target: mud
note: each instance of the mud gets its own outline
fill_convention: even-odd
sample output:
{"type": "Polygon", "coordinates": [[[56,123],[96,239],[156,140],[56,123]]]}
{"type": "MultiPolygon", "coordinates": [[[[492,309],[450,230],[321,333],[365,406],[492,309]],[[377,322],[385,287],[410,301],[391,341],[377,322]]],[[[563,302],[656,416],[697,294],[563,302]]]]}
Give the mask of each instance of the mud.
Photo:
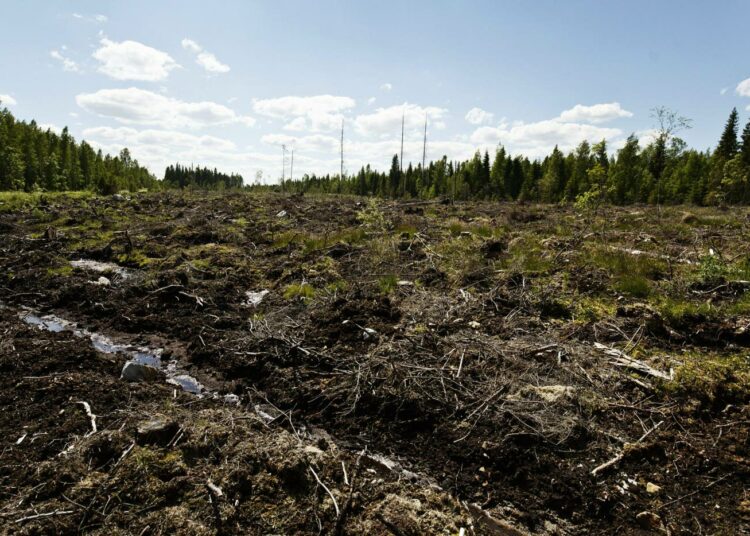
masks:
{"type": "Polygon", "coordinates": [[[359,199],[161,193],[135,196],[130,201],[53,199],[34,211],[1,213],[0,279],[0,369],[4,444],[0,458],[0,517],[4,533],[279,534],[539,534],[741,534],[750,532],[747,506],[750,458],[746,325],[750,323],[742,275],[727,269],[716,275],[707,249],[733,251],[732,267],[750,253],[744,211],[699,214],[701,223],[682,223],[680,210],[613,209],[604,226],[561,207],[524,207],[501,204],[384,204],[382,223],[359,219],[364,205],[359,199]],[[189,377],[201,384],[202,398],[163,381],[132,383],[119,379],[123,366],[136,352],[153,357],[174,385],[189,377]],[[596,343],[623,351],[658,371],[676,370],[670,382],[616,364],[596,343]],[[106,272],[69,264],[82,258],[111,263],[106,272]],[[95,434],[80,401],[89,403],[99,426],[95,434]],[[138,429],[151,422],[163,434],[139,434],[138,429]],[[106,337],[89,345],[76,331],[106,337]],[[111,285],[92,284],[99,275],[111,277],[111,285]],[[617,462],[594,474],[594,469],[615,458],[617,462]]]}

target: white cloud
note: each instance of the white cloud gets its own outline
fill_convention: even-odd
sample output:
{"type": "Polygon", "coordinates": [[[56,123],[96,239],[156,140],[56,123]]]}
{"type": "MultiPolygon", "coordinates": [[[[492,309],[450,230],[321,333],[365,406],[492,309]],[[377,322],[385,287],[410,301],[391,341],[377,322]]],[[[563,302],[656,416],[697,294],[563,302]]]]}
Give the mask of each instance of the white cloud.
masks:
{"type": "Polygon", "coordinates": [[[356,101],[349,97],[328,95],[304,96],[287,96],[278,98],[255,100],[253,106],[255,112],[266,117],[291,121],[285,126],[285,130],[300,131],[308,130],[314,132],[329,131],[339,128],[344,117],[343,113],[356,106],[356,101]]]}
{"type": "Polygon", "coordinates": [[[656,129],[648,129],[635,132],[635,135],[638,139],[640,146],[644,147],[656,141],[656,140],[660,132],[656,129]]]}
{"type": "Polygon", "coordinates": [[[196,54],[197,53],[196,62],[208,72],[211,73],[225,73],[230,71],[230,67],[227,65],[220,62],[215,55],[205,50],[196,42],[186,38],[182,40],[181,44],[184,49],[196,54]]]}
{"type": "Polygon", "coordinates": [[[194,41],[185,37],[181,42],[182,47],[184,49],[197,54],[197,53],[201,52],[202,48],[194,41]]]}
{"type": "Polygon", "coordinates": [[[428,119],[431,124],[432,128],[439,129],[446,128],[443,119],[447,113],[447,109],[436,107],[423,107],[413,104],[406,103],[399,105],[384,108],[379,108],[373,113],[359,115],[355,119],[356,131],[365,136],[389,134],[400,132],[401,124],[403,116],[406,129],[412,134],[422,131],[425,119],[428,119]]]}
{"type": "Polygon", "coordinates": [[[54,124],[48,123],[40,123],[37,125],[42,131],[46,131],[49,130],[56,134],[60,135],[62,133],[63,129],[60,127],[54,124]]]}
{"type": "Polygon", "coordinates": [[[727,93],[729,88],[727,87],[725,87],[720,90],[720,95],[725,95],[727,93]]]}
{"type": "Polygon", "coordinates": [[[289,147],[294,147],[300,151],[337,153],[339,149],[339,140],[334,137],[325,135],[317,134],[299,137],[295,137],[282,134],[269,134],[262,137],[261,141],[266,144],[276,146],[286,145],[289,147]]]}
{"type": "Polygon", "coordinates": [[[289,96],[271,99],[257,100],[254,103],[254,110],[258,113],[262,115],[274,118],[285,118],[308,115],[311,110],[322,113],[329,113],[340,112],[354,107],[356,103],[353,98],[338,96],[328,95],[308,96],[310,97],[289,96]]]}
{"type": "Polygon", "coordinates": [[[102,126],[84,129],[83,133],[84,137],[95,139],[99,141],[103,140],[110,143],[119,142],[129,146],[149,145],[148,144],[168,146],[185,147],[196,149],[210,149],[224,151],[232,151],[236,149],[236,144],[229,140],[212,136],[197,136],[178,131],[148,129],[140,131],[129,127],[112,127],[102,126]]]}
{"type": "MultiPolygon", "coordinates": [[[[123,147],[128,147],[133,157],[146,166],[158,177],[162,177],[166,166],[179,162],[186,164],[193,163],[229,173],[234,172],[242,174],[247,183],[254,181],[256,171],[263,171],[267,181],[275,182],[281,175],[280,154],[275,150],[270,154],[238,149],[232,141],[211,136],[196,136],[177,131],[152,129],[138,130],[128,127],[93,127],[83,131],[83,135],[91,146],[110,154],[118,154],[123,147]]],[[[319,172],[323,169],[319,160],[295,154],[295,168],[298,162],[301,167],[319,172]]]]}
{"type": "Polygon", "coordinates": [[[17,101],[11,96],[7,94],[0,94],[0,103],[3,107],[8,106],[12,106],[17,105],[17,101]]]}
{"type": "Polygon", "coordinates": [[[380,87],[381,90],[385,92],[389,92],[391,91],[393,87],[391,83],[383,83],[380,87]]]}
{"type": "Polygon", "coordinates": [[[374,104],[376,100],[376,97],[370,97],[369,99],[368,97],[367,104],[368,106],[374,104]]]}
{"type": "MultiPolygon", "coordinates": [[[[59,50],[53,50],[49,53],[52,58],[61,62],[64,71],[73,72],[80,72],[80,69],[77,63],[71,59],[63,55],[59,50]]],[[[66,47],[62,47],[64,51],[66,47]]]]}
{"type": "Polygon", "coordinates": [[[740,82],[737,86],[735,91],[739,95],[745,97],[750,97],[750,77],[740,82]]]}
{"type": "Polygon", "coordinates": [[[101,63],[98,70],[104,74],[118,80],[132,80],[157,81],[166,79],[170,71],[179,67],[169,54],[135,41],[128,40],[120,42],[115,42],[103,37],[100,47],[94,52],[93,57],[101,63]]]}
{"type": "Polygon", "coordinates": [[[474,107],[467,112],[465,119],[471,124],[476,125],[487,124],[492,122],[495,115],[478,107],[474,107]]]}
{"type": "Polygon", "coordinates": [[[125,89],[105,89],[92,93],[78,94],[75,101],[81,108],[104,117],[111,117],[122,123],[131,124],[157,125],[168,128],[198,128],[215,125],[241,123],[251,126],[256,122],[253,118],[239,115],[229,108],[220,104],[208,101],[194,102],[187,102],[133,87],[125,89]]]}
{"type": "Polygon", "coordinates": [[[108,17],[102,14],[86,15],[81,14],[77,13],[73,13],[72,16],[77,19],[82,20],[86,22],[100,23],[100,24],[108,22],[108,17]]]}
{"type": "Polygon", "coordinates": [[[283,126],[284,130],[295,131],[302,131],[306,130],[307,126],[307,122],[305,117],[297,117],[290,122],[283,126]]]}
{"type": "Polygon", "coordinates": [[[562,152],[572,151],[579,143],[585,140],[595,142],[604,139],[610,140],[622,135],[621,129],[600,127],[591,124],[563,122],[557,119],[528,123],[515,123],[511,126],[503,125],[496,127],[483,126],[475,130],[470,139],[474,144],[486,146],[503,145],[513,154],[522,154],[532,158],[545,156],[550,153],[556,144],[562,152]]]}
{"type": "Polygon", "coordinates": [[[624,110],[618,102],[605,103],[588,106],[578,104],[571,109],[563,111],[559,117],[559,121],[574,123],[581,122],[597,124],[620,118],[628,118],[634,116],[631,112],[624,110]]]}

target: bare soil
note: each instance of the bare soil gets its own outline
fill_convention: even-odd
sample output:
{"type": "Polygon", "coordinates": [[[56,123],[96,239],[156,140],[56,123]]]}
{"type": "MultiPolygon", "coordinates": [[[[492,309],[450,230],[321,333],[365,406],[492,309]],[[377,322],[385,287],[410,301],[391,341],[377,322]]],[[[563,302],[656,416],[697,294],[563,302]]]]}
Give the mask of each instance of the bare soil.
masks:
{"type": "Polygon", "coordinates": [[[581,216],[570,208],[486,203],[384,203],[375,209],[362,199],[165,192],[123,199],[52,196],[35,206],[0,208],[0,520],[1,534],[460,534],[750,534],[750,335],[744,264],[750,257],[747,210],[626,207],[581,216]],[[56,315],[119,341],[160,349],[206,387],[198,397],[162,381],[131,383],[119,378],[126,356],[100,352],[70,331],[50,332],[23,321],[26,311],[56,315]],[[69,265],[79,259],[113,263],[126,270],[96,272],[69,265]],[[618,361],[613,348],[632,358],[640,370],[618,361]],[[268,291],[255,306],[246,293],[268,291]],[[95,433],[82,401],[97,415],[95,433]]]}

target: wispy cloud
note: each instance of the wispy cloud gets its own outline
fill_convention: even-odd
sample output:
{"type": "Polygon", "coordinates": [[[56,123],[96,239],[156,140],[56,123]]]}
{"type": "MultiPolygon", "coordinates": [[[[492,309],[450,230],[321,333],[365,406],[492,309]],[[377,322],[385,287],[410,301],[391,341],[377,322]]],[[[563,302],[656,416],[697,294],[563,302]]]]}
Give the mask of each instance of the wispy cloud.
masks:
{"type": "Polygon", "coordinates": [[[196,42],[190,39],[186,38],[181,41],[181,44],[184,49],[196,54],[196,63],[202,67],[208,72],[213,74],[222,73],[230,72],[230,67],[217,59],[215,55],[205,50],[196,42]]]}
{"type": "Polygon", "coordinates": [[[50,50],[50,56],[61,63],[64,71],[73,72],[81,72],[79,65],[73,60],[66,56],[58,50],[50,50]]]}
{"type": "Polygon", "coordinates": [[[73,13],[72,16],[76,19],[87,22],[102,24],[108,22],[108,17],[102,14],[98,14],[86,15],[78,13],[73,13]]]}

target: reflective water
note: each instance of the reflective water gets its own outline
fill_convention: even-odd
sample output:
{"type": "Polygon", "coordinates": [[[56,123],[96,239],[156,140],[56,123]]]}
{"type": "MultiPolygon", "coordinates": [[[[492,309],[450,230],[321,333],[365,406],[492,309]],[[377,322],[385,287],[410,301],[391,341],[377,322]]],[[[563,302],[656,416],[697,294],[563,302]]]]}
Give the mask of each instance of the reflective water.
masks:
{"type": "Polygon", "coordinates": [[[116,342],[111,338],[105,335],[80,328],[75,323],[53,315],[45,315],[41,316],[29,311],[19,312],[19,317],[28,324],[36,326],[46,331],[58,333],[67,330],[77,337],[88,339],[96,350],[103,353],[125,355],[129,361],[163,370],[167,376],[167,382],[180,387],[185,391],[200,396],[206,392],[205,387],[195,378],[179,370],[177,361],[171,361],[164,365],[162,361],[163,348],[151,348],[116,342]]]}

